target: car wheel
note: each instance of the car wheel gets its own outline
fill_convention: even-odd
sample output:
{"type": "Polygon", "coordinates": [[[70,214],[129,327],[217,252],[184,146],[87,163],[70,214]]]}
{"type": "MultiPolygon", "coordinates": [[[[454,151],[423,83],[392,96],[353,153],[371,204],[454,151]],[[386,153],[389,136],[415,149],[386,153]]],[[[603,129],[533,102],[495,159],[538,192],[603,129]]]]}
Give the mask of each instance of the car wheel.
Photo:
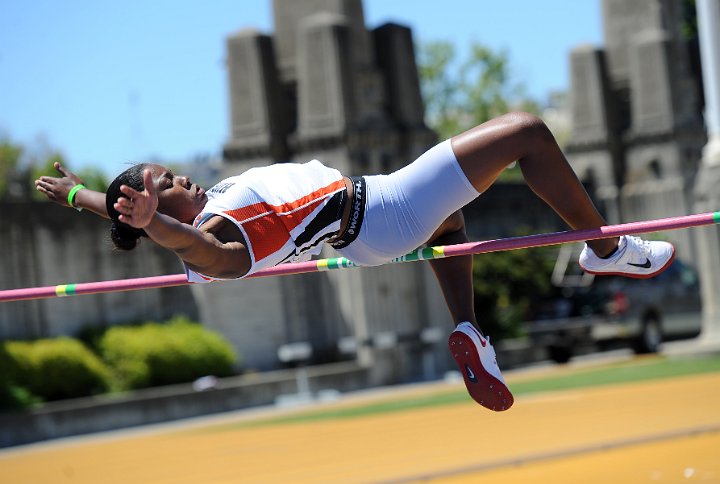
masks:
{"type": "Polygon", "coordinates": [[[569,362],[573,355],[572,348],[564,346],[548,346],[548,352],[550,359],[556,363],[560,363],[561,364],[569,362]]]}
{"type": "Polygon", "coordinates": [[[654,318],[649,318],[643,324],[642,331],[635,343],[635,351],[637,354],[658,353],[663,337],[661,327],[659,321],[654,318]]]}

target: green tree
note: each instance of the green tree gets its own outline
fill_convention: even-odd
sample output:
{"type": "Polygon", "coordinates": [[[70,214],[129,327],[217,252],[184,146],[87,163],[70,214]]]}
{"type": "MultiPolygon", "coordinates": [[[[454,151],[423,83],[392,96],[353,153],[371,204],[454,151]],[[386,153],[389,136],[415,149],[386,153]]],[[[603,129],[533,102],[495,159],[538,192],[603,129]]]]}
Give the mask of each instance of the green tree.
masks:
{"type": "Polygon", "coordinates": [[[105,172],[94,166],[86,166],[77,173],[87,187],[98,191],[105,192],[107,189],[109,184],[105,172]]]}
{"type": "Polygon", "coordinates": [[[454,61],[456,54],[454,46],[447,42],[432,42],[422,44],[418,50],[418,68],[421,85],[421,89],[426,112],[426,117],[430,126],[444,139],[457,133],[460,125],[457,108],[459,91],[459,79],[451,73],[450,68],[454,61]]]}
{"type": "Polygon", "coordinates": [[[696,0],[681,0],[681,21],[680,30],[682,37],[686,40],[696,40],[698,37],[698,29],[696,5],[696,0]]]}
{"type": "Polygon", "coordinates": [[[22,146],[15,144],[9,140],[5,139],[0,140],[0,200],[7,198],[11,180],[15,175],[18,168],[20,159],[23,153],[23,149],[22,146]]]}
{"type": "MultiPolygon", "coordinates": [[[[41,143],[39,148],[35,147],[28,148],[0,135],[0,200],[6,200],[10,197],[24,199],[44,200],[48,199],[35,189],[34,181],[43,175],[54,176],[60,176],[54,166],[57,161],[67,168],[72,169],[62,153],[41,143]]],[[[97,167],[89,166],[79,170],[76,174],[83,180],[85,185],[95,190],[106,191],[108,183],[105,173],[97,167]]]]}
{"type": "Polygon", "coordinates": [[[485,333],[496,339],[501,339],[521,336],[520,323],[526,321],[535,303],[555,293],[556,289],[551,283],[551,276],[557,252],[555,248],[543,247],[520,251],[514,250],[478,255],[474,257],[473,279],[474,283],[476,315],[480,326],[485,333]]]}
{"type": "Polygon", "coordinates": [[[508,53],[504,51],[497,52],[479,43],[472,43],[467,58],[458,61],[455,46],[441,40],[420,45],[418,66],[428,123],[439,135],[441,139],[445,139],[511,110],[522,110],[539,114],[539,104],[528,96],[522,83],[514,81],[512,77],[508,53]]]}

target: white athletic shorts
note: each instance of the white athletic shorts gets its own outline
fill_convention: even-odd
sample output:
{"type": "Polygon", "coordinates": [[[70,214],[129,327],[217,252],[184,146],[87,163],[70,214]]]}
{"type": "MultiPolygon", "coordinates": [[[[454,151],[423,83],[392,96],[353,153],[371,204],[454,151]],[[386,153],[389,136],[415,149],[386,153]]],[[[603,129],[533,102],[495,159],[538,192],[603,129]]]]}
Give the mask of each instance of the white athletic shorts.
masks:
{"type": "Polygon", "coordinates": [[[463,172],[452,149],[449,139],[430,149],[412,163],[389,175],[375,175],[363,177],[366,185],[365,210],[357,238],[344,248],[336,249],[340,254],[357,264],[367,266],[379,265],[406,254],[425,244],[444,220],[453,213],[477,197],[479,193],[472,185],[463,172]]]}

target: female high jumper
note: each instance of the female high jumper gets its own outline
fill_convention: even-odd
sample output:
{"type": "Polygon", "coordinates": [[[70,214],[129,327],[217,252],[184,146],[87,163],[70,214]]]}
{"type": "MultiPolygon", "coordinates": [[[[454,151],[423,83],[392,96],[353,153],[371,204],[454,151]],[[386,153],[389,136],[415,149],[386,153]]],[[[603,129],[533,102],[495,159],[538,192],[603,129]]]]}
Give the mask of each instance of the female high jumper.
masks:
{"type": "MultiPolygon", "coordinates": [[[[36,188],[54,202],[80,209],[85,208],[112,220],[111,236],[117,248],[130,250],[143,235],[175,253],[182,261],[190,282],[242,278],[276,264],[309,259],[327,242],[343,256],[361,266],[380,265],[422,246],[458,244],[468,242],[461,208],[487,190],[507,166],[516,160],[529,187],[573,229],[591,229],[606,225],[544,122],[529,113],[507,113],[434,146],[412,163],[390,174],[350,178],[316,160],[301,164],[283,163],[252,169],[224,180],[207,191],[158,164],[137,164],[119,175],[111,184],[106,194],[85,188],[78,177],[56,163],[61,177],[42,176],[35,182],[36,188]]],[[[498,412],[510,408],[514,400],[497,366],[494,349],[477,326],[473,299],[472,255],[429,260],[456,326],[449,338],[449,347],[472,398],[481,405],[498,412]]],[[[674,258],[674,247],[667,242],[645,241],[637,237],[625,236],[587,241],[579,261],[585,272],[643,278],[653,277],[668,267],[674,258]]]]}

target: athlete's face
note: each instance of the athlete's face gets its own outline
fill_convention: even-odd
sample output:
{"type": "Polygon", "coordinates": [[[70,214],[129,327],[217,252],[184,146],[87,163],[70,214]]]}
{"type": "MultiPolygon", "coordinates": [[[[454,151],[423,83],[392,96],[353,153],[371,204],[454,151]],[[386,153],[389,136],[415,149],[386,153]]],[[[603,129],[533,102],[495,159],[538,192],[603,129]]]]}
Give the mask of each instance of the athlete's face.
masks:
{"type": "Polygon", "coordinates": [[[192,183],[189,177],[176,175],[169,169],[160,165],[153,164],[147,167],[151,170],[158,197],[158,212],[174,218],[183,223],[191,223],[202,210],[207,202],[207,196],[204,189],[192,183]]]}

